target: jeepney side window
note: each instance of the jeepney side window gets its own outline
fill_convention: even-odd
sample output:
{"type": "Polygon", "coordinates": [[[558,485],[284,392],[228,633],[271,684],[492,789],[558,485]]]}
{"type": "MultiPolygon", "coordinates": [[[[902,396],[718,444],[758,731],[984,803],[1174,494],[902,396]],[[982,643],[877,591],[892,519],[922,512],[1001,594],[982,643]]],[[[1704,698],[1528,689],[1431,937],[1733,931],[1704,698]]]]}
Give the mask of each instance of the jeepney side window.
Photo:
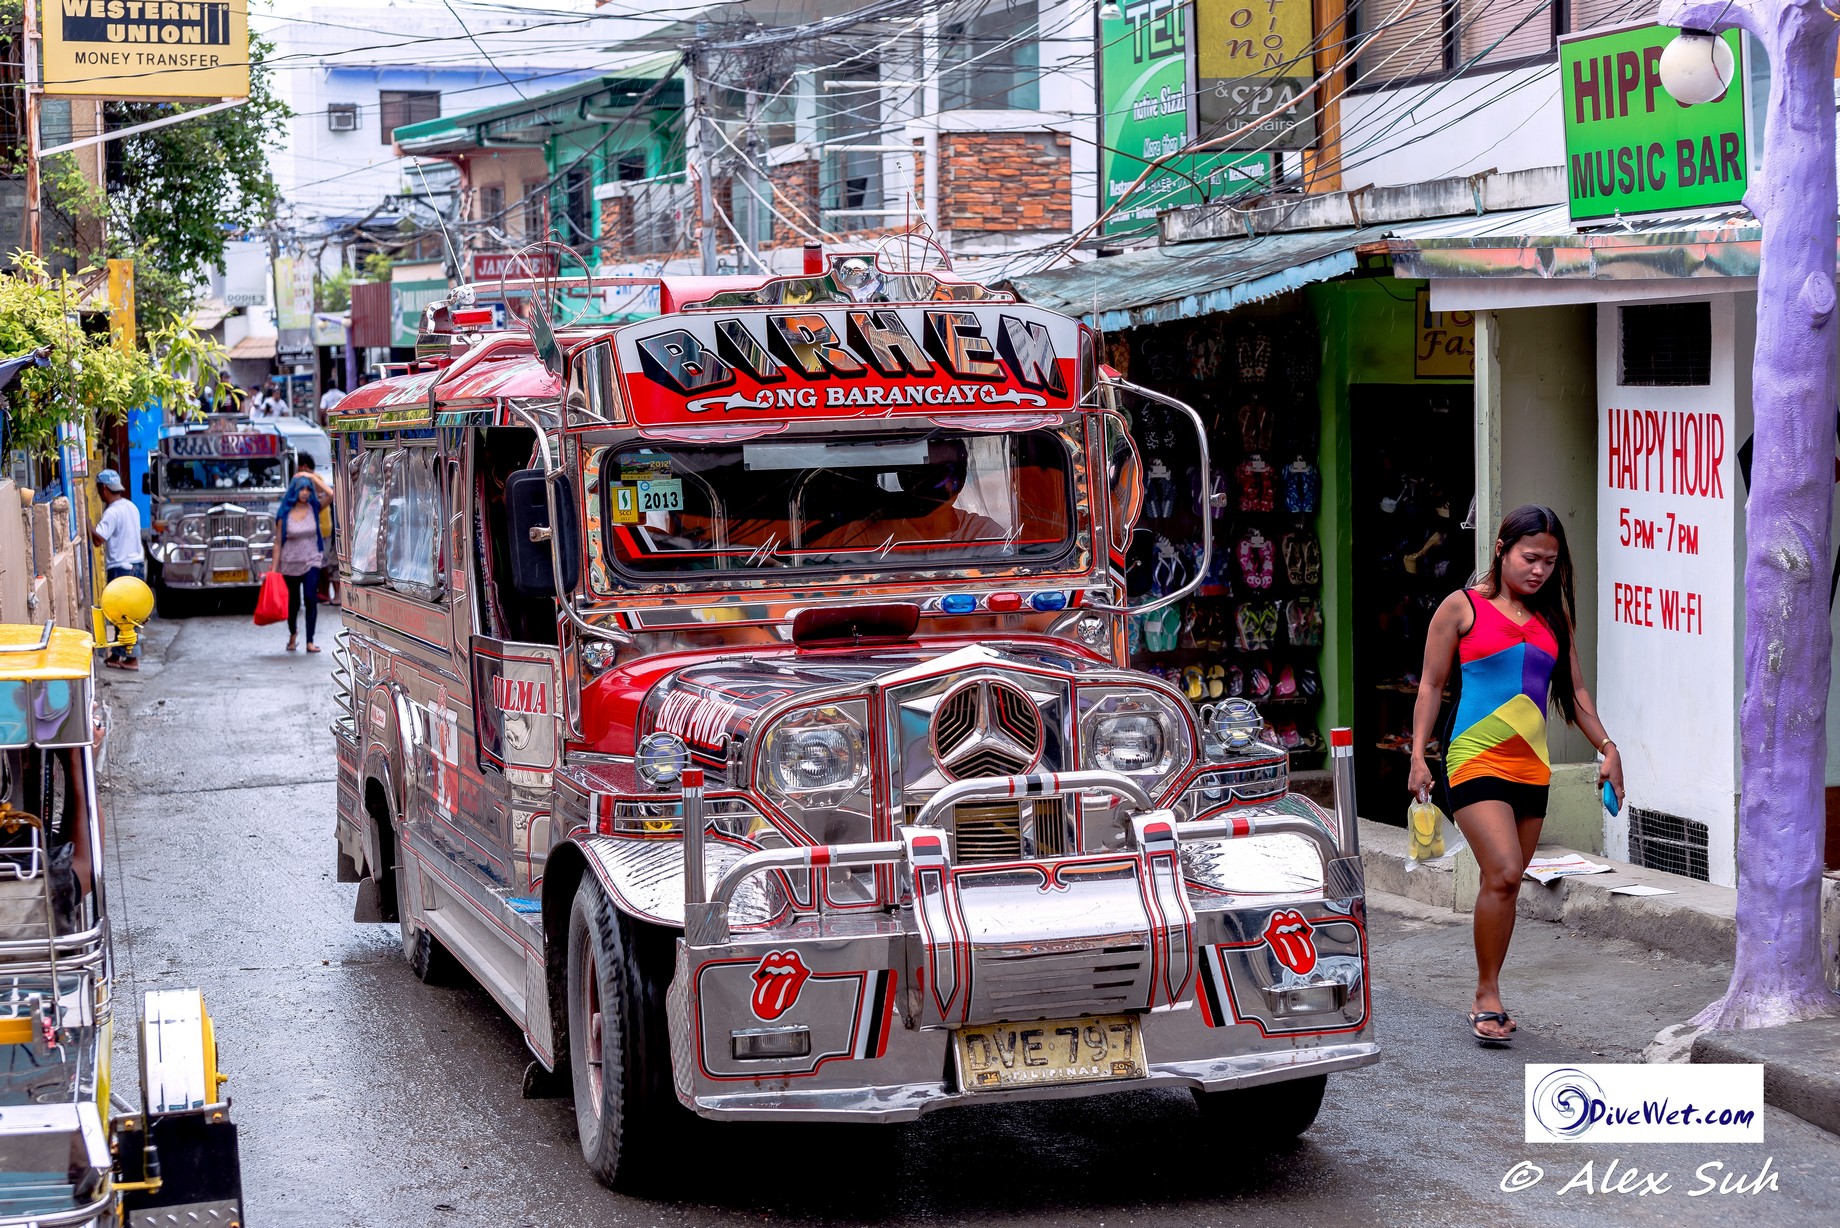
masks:
{"type": "Polygon", "coordinates": [[[385,487],[384,544],[386,567],[392,589],[427,601],[439,597],[440,590],[439,530],[443,520],[439,484],[435,471],[435,453],[430,448],[406,448],[393,455],[385,487]]]}
{"type": "Polygon", "coordinates": [[[351,572],[354,583],[381,583],[385,581],[381,535],[385,497],[385,473],[388,457],[383,451],[367,448],[353,456],[354,517],[351,544],[351,572]]]}

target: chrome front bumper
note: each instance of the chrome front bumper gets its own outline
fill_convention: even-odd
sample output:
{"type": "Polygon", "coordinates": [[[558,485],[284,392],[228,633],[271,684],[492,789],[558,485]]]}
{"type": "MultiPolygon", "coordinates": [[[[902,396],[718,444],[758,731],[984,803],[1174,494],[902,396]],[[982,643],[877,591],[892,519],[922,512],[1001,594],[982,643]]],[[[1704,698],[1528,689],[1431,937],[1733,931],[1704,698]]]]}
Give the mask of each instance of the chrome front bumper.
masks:
{"type": "Polygon", "coordinates": [[[1076,1097],[1152,1086],[1219,1091],[1352,1068],[1378,1060],[1371,1030],[1363,888],[1358,857],[1342,856],[1327,816],[1293,798],[1281,809],[1252,807],[1213,819],[1181,823],[1167,810],[1132,817],[1124,848],[1049,862],[951,864],[937,827],[902,826],[897,841],[761,852],[744,857],[721,875],[707,903],[690,903],[668,1002],[678,1098],[708,1118],[904,1120],[953,1104],[1076,1097]],[[970,1091],[956,1085],[952,1032],[963,1026],[1118,1015],[1138,1017],[1148,1069],[1147,1077],[970,1091]],[[823,913],[765,929],[731,932],[726,908],[743,882],[757,875],[892,863],[904,902],[893,911],[823,913]],[[1321,886],[1303,893],[1237,895],[1194,880],[1208,860],[1183,857],[1183,846],[1269,835],[1297,836],[1311,844],[1322,862],[1321,886]]]}

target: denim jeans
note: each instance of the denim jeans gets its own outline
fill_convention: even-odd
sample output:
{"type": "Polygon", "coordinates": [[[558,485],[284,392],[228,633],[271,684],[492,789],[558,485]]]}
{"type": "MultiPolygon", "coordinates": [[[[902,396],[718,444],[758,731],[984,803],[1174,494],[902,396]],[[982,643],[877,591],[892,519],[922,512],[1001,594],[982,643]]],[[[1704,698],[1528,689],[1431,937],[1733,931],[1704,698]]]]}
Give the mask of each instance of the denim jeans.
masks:
{"type": "MultiPolygon", "coordinates": [[[[122,567],[106,567],[105,572],[106,580],[111,581],[123,576],[132,576],[145,580],[145,562],[122,567]]],[[[108,659],[119,660],[133,659],[138,653],[138,647],[111,647],[107,655],[108,659]]]]}

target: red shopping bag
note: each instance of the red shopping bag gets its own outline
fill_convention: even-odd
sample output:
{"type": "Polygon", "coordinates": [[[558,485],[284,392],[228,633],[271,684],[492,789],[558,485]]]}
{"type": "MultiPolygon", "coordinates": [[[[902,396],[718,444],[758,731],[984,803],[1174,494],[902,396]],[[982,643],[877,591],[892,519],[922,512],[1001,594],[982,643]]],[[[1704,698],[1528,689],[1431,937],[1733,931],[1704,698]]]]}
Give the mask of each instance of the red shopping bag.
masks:
{"type": "Polygon", "coordinates": [[[279,572],[270,570],[265,576],[254,612],[254,623],[259,626],[285,621],[288,615],[288,593],[284,578],[279,572]]]}

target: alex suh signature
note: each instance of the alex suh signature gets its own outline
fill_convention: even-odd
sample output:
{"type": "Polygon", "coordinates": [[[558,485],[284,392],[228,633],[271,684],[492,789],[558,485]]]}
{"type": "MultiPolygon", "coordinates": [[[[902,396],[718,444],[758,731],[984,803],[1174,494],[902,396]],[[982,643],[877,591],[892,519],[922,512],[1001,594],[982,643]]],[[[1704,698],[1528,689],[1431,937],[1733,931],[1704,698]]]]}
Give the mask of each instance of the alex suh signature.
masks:
{"type": "MultiPolygon", "coordinates": [[[[1556,1192],[1560,1197],[1568,1194],[1645,1196],[1678,1192],[1673,1173],[1639,1169],[1612,1159],[1599,1168],[1596,1161],[1585,1162],[1556,1192]]],[[[1766,1157],[1761,1168],[1753,1174],[1715,1159],[1702,1164],[1694,1170],[1692,1188],[1680,1187],[1687,1197],[1710,1195],[1752,1195],[1766,1191],[1779,1191],[1777,1172],[1773,1170],[1773,1157],[1766,1157]]],[[[1546,1171],[1532,1161],[1522,1160],[1508,1170],[1500,1182],[1501,1191],[1518,1194],[1544,1182],[1546,1171]]]]}

